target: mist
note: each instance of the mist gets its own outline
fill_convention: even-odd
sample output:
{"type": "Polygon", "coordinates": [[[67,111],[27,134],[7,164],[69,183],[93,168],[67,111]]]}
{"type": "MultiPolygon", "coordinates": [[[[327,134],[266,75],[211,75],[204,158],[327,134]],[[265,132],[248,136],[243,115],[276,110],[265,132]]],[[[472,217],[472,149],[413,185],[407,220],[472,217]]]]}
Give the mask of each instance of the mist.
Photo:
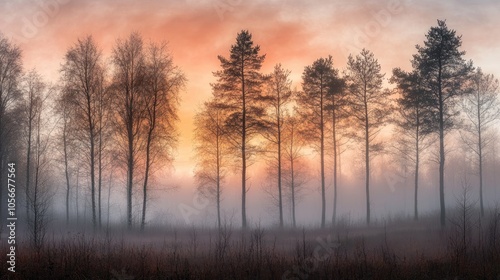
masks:
{"type": "Polygon", "coordinates": [[[133,1],[25,0],[0,2],[5,15],[0,21],[0,218],[1,278],[16,279],[445,279],[500,279],[500,157],[499,40],[491,33],[499,24],[500,4],[487,0],[476,3],[396,0],[378,2],[277,0],[269,1],[133,1]]]}

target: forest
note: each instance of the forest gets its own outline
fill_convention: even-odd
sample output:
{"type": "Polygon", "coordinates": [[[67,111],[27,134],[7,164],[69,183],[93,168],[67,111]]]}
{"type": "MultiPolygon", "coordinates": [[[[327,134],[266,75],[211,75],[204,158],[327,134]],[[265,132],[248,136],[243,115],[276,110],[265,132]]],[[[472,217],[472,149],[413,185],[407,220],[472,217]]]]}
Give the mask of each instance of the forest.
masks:
{"type": "Polygon", "coordinates": [[[189,83],[196,83],[176,60],[166,41],[153,41],[137,31],[116,39],[109,53],[104,52],[93,35],[82,35],[67,47],[55,80],[43,76],[36,68],[26,69],[18,42],[0,33],[0,212],[2,223],[2,262],[16,269],[2,269],[1,279],[193,279],[500,279],[500,216],[498,182],[492,179],[498,168],[499,81],[493,73],[487,73],[466,57],[460,32],[449,27],[444,19],[424,31],[425,41],[415,42],[410,69],[396,68],[384,74],[377,56],[366,47],[348,55],[346,65],[337,65],[331,55],[319,57],[303,67],[297,87],[293,84],[286,60],[275,64],[269,74],[261,69],[267,57],[249,29],[239,30],[232,44],[216,57],[219,67],[205,74],[213,78],[209,99],[203,99],[194,113],[192,139],[188,140],[194,156],[191,162],[195,196],[190,205],[168,198],[179,189],[168,183],[179,154],[176,150],[180,143],[182,101],[189,83]],[[404,176],[404,187],[410,190],[411,211],[392,210],[393,216],[373,209],[374,191],[381,195],[389,189],[402,188],[393,174],[404,176]],[[156,220],[155,207],[165,202],[177,211],[160,213],[165,222],[156,220]],[[436,205],[430,211],[420,192],[429,186],[436,205]],[[250,214],[251,207],[263,207],[268,214],[264,222],[250,214]],[[262,191],[266,206],[251,204],[252,192],[262,191]],[[356,204],[344,197],[343,188],[357,188],[356,204]],[[309,196],[320,211],[307,211],[301,202],[309,196]],[[202,223],[188,223],[191,216],[205,212],[202,223]],[[352,209],[364,213],[355,219],[344,214],[352,209]],[[225,209],[225,200],[237,204],[238,210],[225,209]]]}

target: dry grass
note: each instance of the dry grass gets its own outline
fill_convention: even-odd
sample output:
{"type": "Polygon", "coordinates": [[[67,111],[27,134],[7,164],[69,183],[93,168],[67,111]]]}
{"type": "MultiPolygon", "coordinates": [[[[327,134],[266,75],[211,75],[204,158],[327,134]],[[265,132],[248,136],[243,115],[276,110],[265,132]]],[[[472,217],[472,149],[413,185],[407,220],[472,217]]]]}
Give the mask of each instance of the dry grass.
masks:
{"type": "MultiPolygon", "coordinates": [[[[418,221],[397,220],[370,226],[345,225],[327,229],[290,229],[286,230],[255,228],[244,231],[226,226],[220,230],[188,228],[184,229],[155,230],[145,233],[124,233],[117,230],[92,234],[69,233],[53,235],[39,252],[21,243],[18,247],[16,273],[10,273],[5,269],[0,272],[1,279],[500,279],[500,211],[497,209],[470,225],[470,236],[464,237],[456,234],[461,231],[460,220],[455,220],[444,229],[439,228],[436,216],[425,217],[418,221]],[[463,250],[461,240],[467,240],[467,250],[463,250]]],[[[5,264],[7,247],[3,246],[0,260],[5,264]]],[[[450,214],[451,217],[460,217],[460,211],[450,214]]]]}

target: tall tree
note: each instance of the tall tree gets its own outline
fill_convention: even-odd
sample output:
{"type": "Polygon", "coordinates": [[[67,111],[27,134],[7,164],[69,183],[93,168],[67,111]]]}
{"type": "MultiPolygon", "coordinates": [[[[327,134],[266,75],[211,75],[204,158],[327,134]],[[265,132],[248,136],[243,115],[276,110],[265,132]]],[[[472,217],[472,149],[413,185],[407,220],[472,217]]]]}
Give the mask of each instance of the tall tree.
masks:
{"type": "Polygon", "coordinates": [[[110,159],[109,152],[109,141],[113,132],[111,128],[111,120],[113,116],[113,113],[111,109],[111,92],[105,69],[102,67],[102,74],[98,75],[97,86],[97,141],[97,172],[98,180],[97,185],[98,192],[97,207],[99,228],[102,228],[102,198],[103,180],[104,176],[103,171],[107,164],[108,166],[110,159]]]}
{"type": "Polygon", "coordinates": [[[387,109],[390,107],[389,98],[391,92],[386,90],[382,90],[382,85],[384,74],[381,73],[381,67],[371,51],[364,49],[354,58],[351,54],[348,59],[346,75],[346,79],[349,96],[350,113],[354,119],[354,123],[359,132],[355,136],[356,139],[364,144],[365,168],[366,210],[366,220],[368,225],[370,222],[370,193],[369,189],[370,185],[370,152],[379,152],[382,148],[381,143],[376,141],[376,137],[379,133],[386,121],[391,110],[387,109]]]}
{"type": "Polygon", "coordinates": [[[23,98],[22,107],[24,122],[26,126],[27,142],[27,182],[32,184],[27,186],[26,194],[28,214],[27,218],[29,230],[28,233],[31,238],[32,244],[36,249],[40,249],[44,243],[48,220],[47,214],[50,204],[50,194],[47,174],[49,170],[50,159],[49,154],[51,126],[46,104],[49,93],[48,88],[40,75],[33,69],[24,77],[22,85],[23,98]]]}
{"type": "Polygon", "coordinates": [[[444,227],[446,220],[444,189],[445,147],[445,134],[455,127],[456,111],[454,105],[457,97],[467,94],[470,90],[466,88],[466,81],[469,77],[473,69],[472,62],[466,62],[463,58],[466,52],[458,50],[462,45],[461,36],[456,36],[456,31],[448,28],[445,21],[438,20],[438,25],[430,28],[426,36],[426,41],[424,41],[424,46],[417,45],[416,48],[418,53],[414,55],[412,63],[414,67],[419,73],[425,82],[425,92],[429,92],[433,99],[432,109],[438,115],[438,126],[437,131],[439,135],[439,182],[440,204],[440,223],[444,227]]]}
{"type": "Polygon", "coordinates": [[[197,164],[195,170],[195,177],[198,184],[198,191],[205,197],[215,202],[217,214],[217,223],[219,229],[221,226],[221,206],[223,183],[228,171],[229,165],[230,144],[228,141],[228,136],[225,127],[226,114],[225,105],[217,102],[217,96],[215,93],[211,101],[204,103],[202,109],[195,117],[195,130],[196,154],[197,164]]]}
{"type": "Polygon", "coordinates": [[[295,116],[285,115],[285,119],[283,133],[283,154],[285,163],[283,173],[284,173],[283,180],[283,184],[289,189],[289,199],[291,208],[292,224],[295,229],[296,225],[296,206],[298,203],[299,197],[303,194],[304,186],[307,180],[307,176],[303,159],[304,155],[302,150],[306,146],[306,142],[300,132],[304,130],[301,128],[300,119],[295,116]]]}
{"type": "Polygon", "coordinates": [[[26,168],[25,173],[26,177],[25,182],[26,212],[27,217],[29,220],[31,211],[30,210],[29,198],[30,198],[32,178],[30,178],[32,174],[31,168],[33,163],[32,158],[33,136],[37,123],[37,121],[41,113],[42,107],[42,100],[44,92],[46,89],[46,85],[39,74],[34,70],[32,70],[23,77],[22,86],[21,90],[23,94],[22,110],[24,114],[23,120],[23,126],[25,127],[26,147],[26,168]]]}
{"type": "Polygon", "coordinates": [[[339,171],[338,164],[340,160],[341,148],[342,145],[346,144],[345,138],[346,134],[346,123],[349,117],[347,110],[348,109],[347,92],[345,89],[345,80],[339,77],[338,76],[338,71],[334,69],[334,75],[331,79],[328,92],[327,110],[331,117],[331,121],[333,160],[333,177],[334,197],[333,202],[332,225],[335,225],[337,213],[338,179],[338,175],[339,171]]]}
{"type": "Polygon", "coordinates": [[[396,147],[397,153],[414,164],[414,219],[418,221],[418,200],[419,172],[422,152],[429,147],[432,142],[429,136],[432,131],[434,131],[437,123],[436,115],[429,109],[433,102],[429,95],[424,92],[422,77],[416,72],[407,73],[399,68],[394,68],[390,82],[396,84],[396,90],[399,95],[397,102],[397,109],[394,118],[394,122],[397,126],[397,143],[396,147]]]}
{"type": "Polygon", "coordinates": [[[305,124],[303,133],[320,155],[321,181],[322,208],[321,217],[321,227],[325,227],[326,202],[325,185],[325,143],[328,119],[328,105],[329,95],[333,81],[337,75],[337,71],[333,67],[333,61],[331,55],[327,58],[321,58],[315,61],[310,66],[306,66],[302,75],[302,91],[297,93],[297,98],[298,112],[301,117],[301,121],[305,124]]]}
{"type": "Polygon", "coordinates": [[[145,116],[144,127],[146,136],[145,145],[145,166],[143,188],[143,200],[141,222],[141,230],[143,230],[145,225],[147,205],[147,193],[150,175],[152,174],[152,167],[161,159],[163,163],[172,160],[172,151],[177,141],[177,135],[174,123],[178,120],[177,111],[179,91],[185,82],[185,77],[174,63],[165,43],[159,45],[152,43],[147,47],[146,58],[146,72],[144,100],[145,106],[145,116]]]}
{"type": "Polygon", "coordinates": [[[500,118],[500,104],[498,97],[499,82],[492,74],[484,74],[479,67],[471,77],[472,94],[467,96],[462,104],[462,110],[468,122],[463,127],[461,134],[462,138],[471,151],[477,155],[479,178],[479,195],[481,215],[484,216],[483,189],[483,163],[486,154],[484,152],[490,143],[494,140],[492,136],[488,134],[492,125],[500,118]]]}
{"type": "Polygon", "coordinates": [[[64,96],[58,100],[58,110],[61,117],[62,126],[61,137],[61,142],[63,150],[63,161],[64,169],[66,184],[66,195],[65,199],[66,213],[66,224],[69,224],[70,202],[71,185],[70,180],[70,156],[69,151],[72,142],[70,130],[71,120],[71,108],[68,103],[64,100],[64,96]]]}
{"type": "Polygon", "coordinates": [[[265,109],[263,105],[263,99],[262,88],[265,78],[260,72],[260,70],[266,55],[259,55],[260,49],[259,45],[254,45],[251,34],[247,30],[243,30],[237,34],[236,43],[231,46],[229,59],[222,56],[218,56],[222,70],[214,72],[217,82],[212,84],[213,90],[221,93],[221,101],[227,105],[227,110],[228,116],[226,122],[226,128],[231,134],[235,145],[239,150],[241,161],[242,208],[242,228],[247,227],[246,206],[246,194],[248,190],[246,185],[247,177],[247,169],[251,160],[258,150],[254,143],[251,140],[265,128],[265,123],[263,120],[265,113],[265,109]]]}
{"type": "Polygon", "coordinates": [[[66,186],[65,202],[66,210],[66,223],[69,224],[70,216],[70,211],[71,195],[72,189],[76,190],[76,185],[72,186],[71,177],[75,164],[81,164],[77,160],[80,156],[81,149],[78,147],[78,143],[75,139],[75,123],[72,104],[67,98],[70,97],[62,90],[60,90],[55,105],[55,111],[58,115],[59,119],[59,134],[57,135],[58,143],[63,149],[59,150],[63,167],[66,186]]]}
{"type": "MultiPolygon", "coordinates": [[[[12,43],[0,32],[0,203],[1,206],[4,201],[3,196],[3,190],[6,188],[4,176],[7,169],[7,158],[9,154],[14,149],[9,149],[10,144],[15,143],[14,138],[15,128],[9,125],[14,122],[9,121],[18,101],[21,99],[21,94],[18,87],[22,74],[21,49],[12,43]]],[[[3,207],[0,207],[0,217],[2,214],[3,207]]]]}
{"type": "Polygon", "coordinates": [[[98,182],[98,196],[99,201],[96,204],[96,170],[101,170],[100,164],[99,145],[100,118],[102,97],[105,93],[104,85],[104,69],[102,63],[102,55],[91,35],[82,39],[78,39],[77,43],[66,52],[65,61],[61,70],[62,75],[63,93],[68,96],[62,100],[68,101],[72,105],[73,110],[77,139],[82,145],[89,170],[89,178],[91,194],[92,220],[94,227],[99,226],[100,216],[100,184],[101,180],[99,175],[98,182]]]}
{"type": "Polygon", "coordinates": [[[125,167],[127,176],[126,183],[126,188],[127,210],[126,215],[128,228],[132,229],[132,202],[135,171],[141,146],[140,136],[145,111],[144,98],[144,85],[146,77],[146,62],[143,47],[143,42],[141,36],[137,33],[133,33],[125,40],[118,40],[113,50],[112,58],[115,69],[113,79],[113,87],[115,94],[118,114],[117,125],[119,141],[120,151],[124,156],[125,167]]]}
{"type": "Polygon", "coordinates": [[[266,101],[268,107],[267,122],[267,128],[264,132],[263,135],[270,145],[269,152],[271,154],[271,165],[276,167],[276,174],[278,194],[279,225],[283,228],[283,211],[282,178],[282,169],[283,135],[285,116],[288,104],[292,101],[292,92],[291,87],[292,81],[289,79],[290,71],[283,68],[280,64],[276,64],[266,83],[266,101]]]}

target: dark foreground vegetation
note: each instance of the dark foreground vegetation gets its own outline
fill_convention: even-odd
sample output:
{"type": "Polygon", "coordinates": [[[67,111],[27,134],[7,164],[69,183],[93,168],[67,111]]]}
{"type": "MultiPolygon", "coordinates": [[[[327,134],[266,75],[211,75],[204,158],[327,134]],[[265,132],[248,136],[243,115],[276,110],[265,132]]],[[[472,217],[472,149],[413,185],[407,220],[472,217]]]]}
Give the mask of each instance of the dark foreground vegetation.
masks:
{"type": "MultiPolygon", "coordinates": [[[[479,211],[464,203],[453,214],[447,227],[442,229],[437,222],[439,218],[437,214],[423,217],[418,221],[409,221],[404,217],[380,221],[369,227],[355,224],[346,218],[339,221],[336,227],[324,229],[265,229],[258,226],[246,230],[236,229],[227,224],[218,229],[195,228],[173,229],[153,229],[146,233],[123,231],[116,229],[95,233],[86,233],[82,230],[52,233],[41,248],[35,249],[28,243],[18,244],[17,251],[16,273],[1,269],[1,279],[500,279],[500,209],[490,210],[484,218],[480,218],[479,211]]],[[[7,247],[4,242],[0,261],[5,264],[7,247]]]]}

